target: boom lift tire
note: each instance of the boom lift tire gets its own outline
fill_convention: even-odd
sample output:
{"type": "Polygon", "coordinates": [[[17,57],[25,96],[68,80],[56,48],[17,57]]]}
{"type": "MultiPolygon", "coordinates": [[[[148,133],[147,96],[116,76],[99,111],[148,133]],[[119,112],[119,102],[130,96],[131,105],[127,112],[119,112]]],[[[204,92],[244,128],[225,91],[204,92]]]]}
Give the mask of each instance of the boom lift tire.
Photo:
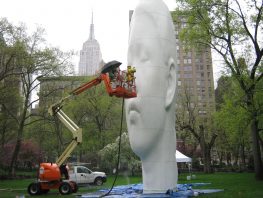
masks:
{"type": "Polygon", "coordinates": [[[60,194],[65,195],[71,194],[72,193],[72,189],[71,185],[67,182],[62,182],[59,188],[59,190],[60,194]]]}
{"type": "Polygon", "coordinates": [[[78,186],[76,182],[72,181],[69,182],[73,185],[71,186],[73,186],[72,193],[77,193],[78,189],[78,186]]]}
{"type": "Polygon", "coordinates": [[[34,182],[32,183],[28,186],[28,190],[27,188],[29,194],[32,195],[40,195],[42,191],[41,190],[40,184],[38,182],[34,182]]]}

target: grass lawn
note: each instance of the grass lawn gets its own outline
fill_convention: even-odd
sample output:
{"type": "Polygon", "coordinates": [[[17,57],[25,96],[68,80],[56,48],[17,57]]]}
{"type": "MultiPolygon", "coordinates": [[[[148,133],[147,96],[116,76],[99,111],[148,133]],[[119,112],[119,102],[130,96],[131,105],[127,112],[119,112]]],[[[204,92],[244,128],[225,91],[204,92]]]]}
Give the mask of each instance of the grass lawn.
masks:
{"type": "MultiPolygon", "coordinates": [[[[195,179],[188,181],[186,178],[187,174],[183,174],[179,175],[179,183],[210,183],[212,184],[201,187],[197,187],[195,188],[210,189],[224,189],[224,192],[222,192],[211,194],[206,194],[199,197],[209,197],[216,198],[214,197],[223,198],[263,198],[263,181],[255,181],[253,173],[225,173],[205,174],[201,174],[197,173],[195,179]]],[[[8,180],[0,181],[0,198],[15,198],[16,196],[23,195],[26,197],[30,197],[27,193],[26,189],[29,184],[34,180],[32,179],[25,179],[21,180],[8,180]]],[[[95,191],[101,188],[110,188],[113,182],[114,176],[109,176],[107,181],[104,185],[100,187],[92,186],[88,186],[80,187],[78,194],[83,194],[87,192],[95,191]]],[[[142,182],[141,177],[127,177],[119,176],[116,185],[122,185],[142,182]]],[[[33,196],[36,197],[43,197],[56,198],[60,195],[57,190],[51,190],[47,195],[43,196],[33,196]]],[[[76,197],[76,194],[64,196],[64,197],[71,198],[76,197]]]]}
{"type": "MultiPolygon", "coordinates": [[[[37,198],[41,197],[41,198],[45,197],[52,198],[57,198],[58,196],[62,197],[59,192],[57,191],[59,190],[54,190],[52,189],[49,193],[45,195],[35,196],[30,196],[27,192],[27,188],[30,183],[34,181],[34,179],[22,179],[20,180],[1,180],[0,183],[0,198],[16,198],[17,195],[20,198],[19,196],[24,195],[24,197],[32,197],[37,198]]],[[[110,189],[112,185],[114,180],[114,176],[108,176],[107,178],[107,182],[105,183],[101,186],[92,186],[94,185],[81,186],[76,194],[67,195],[63,196],[63,197],[70,198],[76,197],[76,195],[84,194],[88,192],[91,192],[96,191],[100,189],[110,189]]],[[[123,185],[137,183],[142,183],[142,181],[141,177],[129,177],[119,176],[114,186],[119,185],[123,185]]]]}
{"type": "Polygon", "coordinates": [[[196,174],[196,179],[189,181],[186,180],[186,175],[179,175],[178,183],[210,183],[212,184],[201,187],[194,187],[197,189],[222,189],[225,191],[216,193],[202,195],[202,197],[223,198],[263,198],[263,181],[256,181],[254,177],[254,173],[216,173],[214,174],[196,174]]]}

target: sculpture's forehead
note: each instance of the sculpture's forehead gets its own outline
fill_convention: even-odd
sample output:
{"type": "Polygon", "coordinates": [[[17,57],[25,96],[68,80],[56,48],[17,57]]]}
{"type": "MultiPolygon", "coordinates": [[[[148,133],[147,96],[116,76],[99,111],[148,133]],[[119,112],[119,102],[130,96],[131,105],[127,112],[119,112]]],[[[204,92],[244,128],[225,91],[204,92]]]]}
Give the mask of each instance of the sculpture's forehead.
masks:
{"type": "Polygon", "coordinates": [[[137,6],[136,7],[135,12],[138,13],[148,12],[151,13],[157,13],[161,15],[165,15],[169,16],[169,10],[165,3],[161,0],[140,0],[137,6]]]}
{"type": "Polygon", "coordinates": [[[174,26],[172,20],[171,15],[166,5],[162,1],[158,0],[153,0],[151,1],[147,0],[141,0],[134,12],[132,18],[130,26],[129,45],[128,57],[128,61],[136,65],[138,61],[141,63],[148,61],[147,64],[153,66],[157,65],[162,66],[168,65],[166,63],[170,57],[176,58],[176,48],[174,26]]]}
{"type": "Polygon", "coordinates": [[[153,38],[172,39],[173,36],[174,38],[174,26],[171,17],[170,13],[166,5],[162,3],[159,4],[160,1],[156,1],[155,3],[151,3],[151,1],[146,1],[144,0],[139,3],[134,12],[132,17],[130,29],[130,40],[142,38],[153,38]]]}
{"type": "MultiPolygon", "coordinates": [[[[137,67],[145,66],[150,67],[166,67],[168,63],[167,61],[171,55],[171,51],[169,51],[169,47],[170,43],[165,40],[156,38],[155,39],[145,38],[140,38],[142,39],[137,39],[132,42],[130,42],[128,50],[128,60],[129,64],[131,64],[137,67]]],[[[170,46],[173,47],[175,46],[170,46]]]]}
{"type": "Polygon", "coordinates": [[[134,16],[131,23],[130,34],[130,39],[149,38],[155,38],[170,39],[172,35],[173,37],[174,35],[174,31],[173,27],[166,17],[167,16],[159,15],[150,15],[147,13],[143,13],[134,16]]]}

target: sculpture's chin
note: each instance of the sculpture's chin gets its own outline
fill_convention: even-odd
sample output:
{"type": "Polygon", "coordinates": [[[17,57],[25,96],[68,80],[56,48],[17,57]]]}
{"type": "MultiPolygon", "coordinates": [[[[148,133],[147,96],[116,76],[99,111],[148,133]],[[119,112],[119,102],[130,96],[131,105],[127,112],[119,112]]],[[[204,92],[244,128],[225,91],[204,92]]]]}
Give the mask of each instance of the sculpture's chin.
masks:
{"type": "Polygon", "coordinates": [[[128,124],[132,126],[133,125],[137,125],[140,119],[140,116],[138,112],[136,111],[130,111],[128,117],[128,124]]]}
{"type": "Polygon", "coordinates": [[[157,130],[147,129],[143,124],[143,119],[141,119],[138,113],[132,113],[128,118],[129,121],[128,125],[128,129],[130,144],[132,149],[135,154],[141,158],[141,160],[145,159],[151,152],[151,151],[158,140],[160,135],[157,130]]]}
{"type": "Polygon", "coordinates": [[[147,149],[148,151],[149,147],[149,145],[148,147],[144,139],[141,138],[143,138],[142,135],[138,134],[142,131],[129,130],[129,136],[131,147],[134,153],[142,159],[145,155],[147,149]]]}

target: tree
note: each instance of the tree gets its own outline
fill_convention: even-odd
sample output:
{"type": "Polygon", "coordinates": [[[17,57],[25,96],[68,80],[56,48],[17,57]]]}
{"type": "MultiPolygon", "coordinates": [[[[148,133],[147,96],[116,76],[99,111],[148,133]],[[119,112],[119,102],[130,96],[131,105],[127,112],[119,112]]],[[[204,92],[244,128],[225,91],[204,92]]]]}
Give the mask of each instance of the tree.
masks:
{"type": "MultiPolygon", "coordinates": [[[[20,154],[17,161],[17,166],[21,167],[22,168],[27,168],[31,169],[37,165],[38,163],[38,161],[43,160],[43,154],[37,143],[29,139],[27,140],[23,140],[21,144],[20,153],[20,154]]],[[[4,156],[0,156],[0,159],[5,167],[8,167],[10,164],[12,156],[13,151],[15,147],[15,142],[6,144],[5,145],[3,148],[3,152],[4,150],[5,154],[4,156]]]]}
{"type": "MultiPolygon", "coordinates": [[[[1,107],[0,114],[0,142],[1,147],[5,147],[3,146],[10,141],[14,138],[15,138],[15,132],[17,128],[14,120],[10,114],[9,112],[15,113],[18,112],[19,105],[21,100],[17,86],[13,86],[17,84],[14,78],[9,78],[9,80],[5,80],[4,82],[0,83],[0,103],[1,107]]],[[[0,155],[2,152],[4,150],[0,150],[0,155]]]]}
{"type": "Polygon", "coordinates": [[[42,146],[40,147],[46,151],[46,160],[53,163],[62,152],[65,148],[66,144],[72,140],[72,134],[64,128],[60,121],[52,116],[52,117],[48,114],[48,110],[52,104],[59,102],[59,101],[80,84],[80,81],[85,77],[69,76],[49,76],[47,77],[41,77],[37,79],[40,81],[40,88],[38,93],[39,99],[39,104],[36,112],[31,112],[38,115],[33,119],[41,120],[35,124],[26,131],[30,132],[26,135],[33,138],[42,146]]]}
{"type": "MultiPolygon", "coordinates": [[[[63,105],[63,111],[83,130],[83,141],[81,145],[77,147],[73,154],[75,153],[78,160],[83,161],[88,160],[94,163],[96,167],[99,159],[97,154],[98,150],[102,149],[105,145],[113,141],[116,137],[119,130],[121,104],[121,99],[114,97],[110,97],[106,91],[104,83],[101,84],[91,88],[82,93],[67,100],[63,105]]],[[[40,96],[40,107],[42,114],[45,119],[38,128],[34,136],[43,146],[46,145],[43,139],[49,142],[48,147],[45,148],[49,156],[48,159],[54,161],[54,156],[59,156],[66,146],[72,139],[72,133],[67,130],[60,121],[55,119],[47,114],[47,109],[53,104],[59,102],[62,98],[67,96],[73,90],[81,85],[90,81],[96,77],[84,77],[66,76],[64,77],[49,77],[40,79],[41,83],[40,96]],[[44,133],[50,134],[46,137],[44,133]],[[51,148],[53,148],[53,153],[51,152],[51,148]],[[40,138],[44,136],[46,138],[40,138]],[[54,137],[51,140],[50,137],[54,137]]]]}
{"type": "MultiPolygon", "coordinates": [[[[9,169],[9,174],[15,175],[15,168],[24,134],[24,128],[32,123],[30,110],[34,101],[31,100],[31,95],[38,85],[39,83],[34,76],[35,74],[39,77],[44,76],[57,75],[61,74],[64,69],[65,72],[71,64],[68,61],[70,54],[63,54],[60,50],[53,48],[45,47],[45,41],[43,37],[44,31],[42,28],[38,28],[30,35],[27,34],[25,26],[23,25],[17,27],[10,24],[12,28],[11,34],[6,35],[2,32],[3,36],[1,37],[5,39],[6,48],[12,48],[16,45],[16,49],[10,57],[11,61],[7,64],[5,64],[6,68],[16,68],[8,72],[11,72],[7,75],[15,77],[16,81],[19,86],[19,94],[21,98],[17,112],[12,112],[5,103],[2,105],[15,122],[17,127],[16,132],[16,142],[9,169]]],[[[5,25],[5,23],[0,23],[0,25],[5,25]]],[[[7,76],[6,74],[4,78],[6,80],[7,76]]],[[[0,28],[2,30],[5,26],[0,28]]]]}
{"type": "MultiPolygon", "coordinates": [[[[0,134],[1,146],[3,148],[5,144],[9,142],[13,138],[15,137],[15,133],[16,127],[14,121],[8,112],[12,112],[14,114],[18,112],[19,104],[21,100],[19,93],[19,83],[16,76],[18,70],[20,66],[15,63],[16,59],[19,55],[19,50],[20,52],[21,47],[19,43],[15,41],[14,37],[17,37],[17,33],[15,33],[15,28],[7,20],[3,18],[4,19],[0,19],[0,118],[1,116],[0,123],[1,130],[0,134]]],[[[4,154],[1,151],[1,150],[0,154],[4,154]]]]}
{"type": "Polygon", "coordinates": [[[229,72],[237,81],[243,93],[243,103],[249,116],[250,126],[250,137],[252,141],[252,145],[255,171],[256,179],[263,180],[263,169],[262,158],[260,148],[260,137],[259,118],[262,112],[260,111],[255,103],[255,93],[260,91],[258,84],[262,81],[263,75],[262,71],[263,69],[262,61],[263,51],[261,39],[263,25],[262,18],[263,5],[262,0],[243,1],[233,0],[185,0],[179,0],[179,5],[177,10],[174,14],[174,18],[185,17],[186,21],[185,28],[181,33],[180,38],[190,45],[195,47],[204,45],[209,46],[222,57],[229,72]]]}
{"type": "Polygon", "coordinates": [[[218,82],[218,86],[216,90],[217,106],[217,111],[215,114],[215,123],[217,128],[220,133],[217,143],[217,150],[221,151],[221,155],[220,159],[222,160],[223,154],[227,155],[227,161],[230,166],[231,156],[234,156],[235,159],[234,164],[237,165],[238,160],[241,159],[240,167],[241,171],[246,169],[246,158],[248,153],[250,153],[249,140],[248,132],[249,118],[246,111],[240,104],[240,100],[242,100],[242,92],[235,79],[227,76],[222,76],[218,82]]]}
{"type": "Polygon", "coordinates": [[[17,37],[19,32],[18,29],[20,29],[15,27],[4,18],[0,18],[0,81],[2,81],[6,78],[15,74],[17,69],[19,68],[19,65],[15,64],[16,58],[19,54],[18,52],[20,51],[21,47],[18,41],[17,43],[15,37],[17,37]]]}
{"type": "Polygon", "coordinates": [[[204,173],[212,173],[211,162],[211,151],[214,145],[217,135],[213,129],[212,119],[208,119],[209,115],[202,115],[199,108],[195,98],[191,95],[190,90],[187,86],[183,86],[180,93],[177,98],[176,121],[177,131],[179,132],[185,130],[191,133],[198,142],[200,144],[202,155],[204,162],[204,173]]]}
{"type": "MultiPolygon", "coordinates": [[[[90,154],[90,157],[94,156],[93,154],[102,149],[107,144],[111,142],[116,138],[119,129],[121,106],[121,99],[114,97],[110,97],[106,91],[104,83],[103,83],[94,87],[75,97],[75,99],[70,101],[65,107],[65,112],[69,112],[68,116],[69,115],[76,123],[79,126],[83,129],[83,142],[81,146],[78,150],[81,158],[82,154],[90,154]]],[[[89,81],[90,79],[86,80],[89,81]]]]}
{"type": "Polygon", "coordinates": [[[135,155],[130,146],[128,134],[124,132],[121,136],[122,137],[117,137],[115,141],[114,142],[107,145],[102,149],[99,152],[99,156],[100,156],[102,160],[102,164],[104,168],[110,171],[116,168],[116,166],[118,159],[119,142],[120,140],[119,138],[121,138],[121,147],[120,159],[118,167],[119,167],[123,169],[127,169],[126,168],[131,171],[132,175],[136,174],[135,173],[135,170],[139,168],[140,166],[140,162],[139,158],[135,155]]]}

